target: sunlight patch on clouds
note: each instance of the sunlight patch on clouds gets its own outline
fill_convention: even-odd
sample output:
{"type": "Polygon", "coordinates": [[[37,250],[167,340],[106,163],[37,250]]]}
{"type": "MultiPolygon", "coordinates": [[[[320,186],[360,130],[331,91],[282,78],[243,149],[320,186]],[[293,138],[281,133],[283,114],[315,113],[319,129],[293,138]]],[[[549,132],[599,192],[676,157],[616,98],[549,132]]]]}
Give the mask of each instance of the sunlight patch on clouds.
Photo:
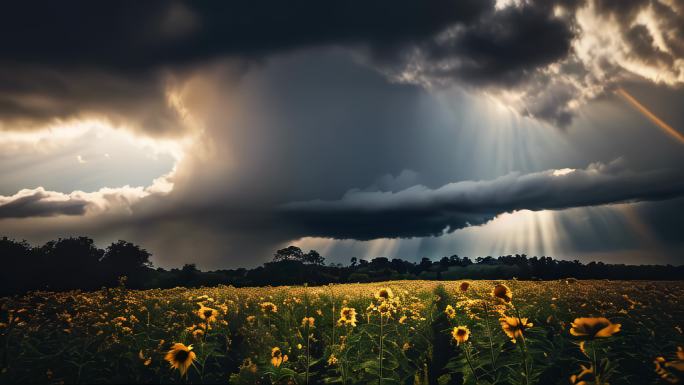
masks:
{"type": "Polygon", "coordinates": [[[581,37],[575,41],[574,47],[577,54],[587,68],[591,68],[591,74],[599,81],[611,80],[615,75],[613,71],[615,67],[624,69],[633,74],[657,83],[664,83],[670,86],[681,84],[684,80],[684,58],[679,57],[666,43],[664,38],[669,32],[666,28],[664,20],[659,20],[652,7],[647,7],[641,10],[634,21],[629,27],[645,26],[649,33],[649,37],[653,40],[651,49],[673,59],[671,64],[661,60],[652,60],[648,62],[636,55],[635,48],[630,45],[617,20],[612,20],[598,13],[592,1],[586,7],[578,10],[576,17],[578,24],[582,31],[581,37]],[[606,67],[607,63],[613,67],[606,67]]]}
{"type": "Polygon", "coordinates": [[[575,171],[575,169],[569,168],[564,168],[562,169],[557,169],[553,171],[553,176],[562,176],[566,175],[575,171]]]}
{"type": "MultiPolygon", "coordinates": [[[[62,148],[82,138],[90,137],[117,143],[124,142],[131,146],[145,150],[152,156],[167,154],[177,160],[181,159],[189,142],[188,138],[175,139],[155,138],[137,134],[125,126],[114,126],[105,120],[90,119],[84,120],[76,120],[65,122],[58,122],[37,130],[7,131],[0,132],[0,149],[5,153],[31,153],[42,154],[62,148]]],[[[80,164],[85,159],[78,153],[80,164]]]]}

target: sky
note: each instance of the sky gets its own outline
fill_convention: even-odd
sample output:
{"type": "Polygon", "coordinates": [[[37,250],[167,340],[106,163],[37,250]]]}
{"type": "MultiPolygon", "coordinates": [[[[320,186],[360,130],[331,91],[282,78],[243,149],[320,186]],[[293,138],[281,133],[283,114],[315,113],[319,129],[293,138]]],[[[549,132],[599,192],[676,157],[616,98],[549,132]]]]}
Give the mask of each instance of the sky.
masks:
{"type": "Polygon", "coordinates": [[[525,254],[573,260],[637,264],[683,264],[684,159],[684,3],[679,0],[494,0],[350,1],[338,2],[265,0],[257,2],[18,2],[5,6],[0,19],[0,235],[37,244],[61,237],[87,235],[103,247],[121,238],[148,248],[156,266],[175,267],[191,262],[203,269],[253,267],[271,259],[275,249],[291,245],[318,250],[330,262],[348,263],[351,258],[398,257],[413,261],[426,257],[525,254]]]}

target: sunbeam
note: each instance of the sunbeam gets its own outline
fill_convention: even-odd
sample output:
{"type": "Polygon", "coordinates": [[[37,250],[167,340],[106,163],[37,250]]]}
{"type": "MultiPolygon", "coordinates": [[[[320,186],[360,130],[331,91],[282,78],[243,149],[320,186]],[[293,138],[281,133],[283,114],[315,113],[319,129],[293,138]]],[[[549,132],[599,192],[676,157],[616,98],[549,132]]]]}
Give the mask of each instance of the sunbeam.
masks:
{"type": "Polygon", "coordinates": [[[622,88],[618,88],[616,92],[626,100],[629,104],[659,127],[666,133],[673,137],[681,143],[684,144],[684,135],[683,135],[672,127],[663,121],[643,105],[630,94],[622,88]]]}

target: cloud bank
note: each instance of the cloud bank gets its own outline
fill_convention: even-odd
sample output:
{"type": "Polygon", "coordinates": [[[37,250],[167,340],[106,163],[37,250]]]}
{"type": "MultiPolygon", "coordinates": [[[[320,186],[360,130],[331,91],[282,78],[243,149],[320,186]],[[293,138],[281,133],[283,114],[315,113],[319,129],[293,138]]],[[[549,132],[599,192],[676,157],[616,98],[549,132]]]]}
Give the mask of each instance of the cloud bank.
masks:
{"type": "Polygon", "coordinates": [[[131,212],[131,207],[143,199],[152,195],[164,195],[172,190],[174,184],[169,181],[169,176],[163,176],[155,180],[152,185],[145,187],[134,187],[126,186],[115,188],[103,188],[94,192],[74,191],[68,194],[54,191],[47,191],[42,187],[31,189],[24,189],[11,196],[0,196],[0,220],[4,218],[20,218],[64,216],[76,216],[106,214],[111,214],[119,212],[131,212]]]}
{"type": "Polygon", "coordinates": [[[329,201],[319,200],[287,203],[281,209],[292,222],[301,224],[306,234],[324,237],[362,239],[435,236],[469,226],[482,224],[500,214],[520,210],[551,210],[629,202],[664,200],[684,195],[684,182],[679,171],[655,171],[638,173],[625,169],[622,161],[617,160],[608,164],[595,163],[582,170],[567,169],[547,171],[527,174],[513,173],[489,181],[464,181],[448,184],[436,189],[418,185],[396,192],[350,190],[341,199],[329,201]]]}

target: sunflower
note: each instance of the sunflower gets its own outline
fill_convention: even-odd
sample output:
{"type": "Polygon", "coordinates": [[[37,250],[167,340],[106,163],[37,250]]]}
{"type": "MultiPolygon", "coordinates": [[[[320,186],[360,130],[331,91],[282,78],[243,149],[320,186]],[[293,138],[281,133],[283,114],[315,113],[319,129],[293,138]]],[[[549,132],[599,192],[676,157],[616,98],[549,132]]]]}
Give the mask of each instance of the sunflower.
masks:
{"type": "Polygon", "coordinates": [[[142,349],[141,349],[138,354],[139,359],[142,361],[143,361],[144,366],[149,366],[151,363],[152,362],[152,358],[150,357],[146,357],[142,349]]]}
{"type": "Polygon", "coordinates": [[[667,370],[664,366],[667,363],[665,358],[661,356],[655,358],[654,362],[655,366],[654,370],[657,375],[661,377],[665,381],[671,383],[678,383],[678,378],[674,374],[667,370]]]}
{"type": "Polygon", "coordinates": [[[459,344],[467,341],[469,337],[470,333],[469,329],[465,326],[457,326],[459,327],[454,327],[451,334],[452,334],[453,339],[456,341],[457,345],[461,345],[459,344]]]}
{"type": "Polygon", "coordinates": [[[510,317],[505,316],[499,319],[502,329],[506,335],[510,338],[514,344],[518,338],[524,339],[523,334],[524,330],[533,326],[533,323],[528,323],[528,319],[524,318],[510,317]]]}
{"type": "Polygon", "coordinates": [[[309,328],[313,328],[314,326],[315,319],[312,317],[304,317],[302,320],[301,326],[304,327],[308,324],[309,328]]]}
{"type": "Polygon", "coordinates": [[[377,306],[377,311],[383,316],[385,316],[389,317],[394,310],[395,312],[395,308],[394,305],[389,302],[382,302],[381,304],[377,306]]]}
{"type": "Polygon", "coordinates": [[[165,356],[165,360],[169,362],[171,368],[178,369],[180,372],[181,376],[186,376],[188,368],[192,365],[196,357],[195,353],[192,350],[192,345],[185,346],[184,344],[180,343],[174,343],[172,347],[165,356]]]}
{"type": "Polygon", "coordinates": [[[375,293],[375,298],[380,301],[384,301],[391,300],[394,296],[392,290],[389,288],[382,288],[375,293]]]}
{"type": "Polygon", "coordinates": [[[456,312],[454,308],[450,305],[447,305],[444,311],[445,314],[451,319],[455,318],[456,314],[456,312]]]}
{"type": "Polygon", "coordinates": [[[275,367],[280,367],[282,363],[287,362],[288,360],[288,356],[283,354],[280,348],[278,347],[273,347],[271,353],[271,364],[275,367]]]}
{"type": "Polygon", "coordinates": [[[571,324],[570,332],[573,336],[586,337],[590,339],[597,338],[604,338],[609,337],[620,331],[621,324],[614,324],[604,317],[597,317],[593,318],[589,317],[583,317],[581,318],[576,318],[571,324]]]}
{"type": "Polygon", "coordinates": [[[461,292],[465,292],[469,289],[470,283],[468,282],[462,282],[459,286],[459,288],[461,292]]]}
{"type": "Polygon", "coordinates": [[[260,304],[261,309],[265,314],[272,313],[277,313],[278,309],[276,305],[274,303],[270,302],[264,302],[260,304]]]}
{"type": "Polygon", "coordinates": [[[245,358],[247,359],[244,359],[240,367],[240,370],[244,370],[254,374],[255,373],[257,372],[257,368],[256,364],[253,363],[250,358],[245,358]]]}
{"type": "Polygon", "coordinates": [[[356,326],[357,319],[356,316],[356,312],[355,308],[343,307],[340,312],[340,318],[338,321],[338,325],[350,325],[354,327],[356,326]]]}
{"type": "Polygon", "coordinates": [[[582,365],[580,365],[580,369],[581,369],[580,373],[571,375],[570,378],[570,383],[574,385],[587,385],[590,383],[582,379],[589,375],[593,373],[593,368],[591,367],[587,368],[586,366],[582,365]]]}
{"type": "Polygon", "coordinates": [[[684,348],[680,347],[679,345],[677,349],[676,356],[677,358],[670,361],[665,362],[664,357],[662,361],[666,367],[673,369],[674,369],[680,372],[684,372],[684,348]]]}
{"type": "Polygon", "coordinates": [[[506,285],[502,284],[497,284],[493,289],[491,295],[496,298],[506,303],[510,303],[512,299],[512,295],[513,295],[511,291],[506,285]]]}
{"type": "Polygon", "coordinates": [[[197,312],[198,316],[203,320],[204,320],[208,323],[216,322],[217,321],[218,311],[212,308],[206,307],[202,305],[201,305],[200,309],[197,312]]]}

